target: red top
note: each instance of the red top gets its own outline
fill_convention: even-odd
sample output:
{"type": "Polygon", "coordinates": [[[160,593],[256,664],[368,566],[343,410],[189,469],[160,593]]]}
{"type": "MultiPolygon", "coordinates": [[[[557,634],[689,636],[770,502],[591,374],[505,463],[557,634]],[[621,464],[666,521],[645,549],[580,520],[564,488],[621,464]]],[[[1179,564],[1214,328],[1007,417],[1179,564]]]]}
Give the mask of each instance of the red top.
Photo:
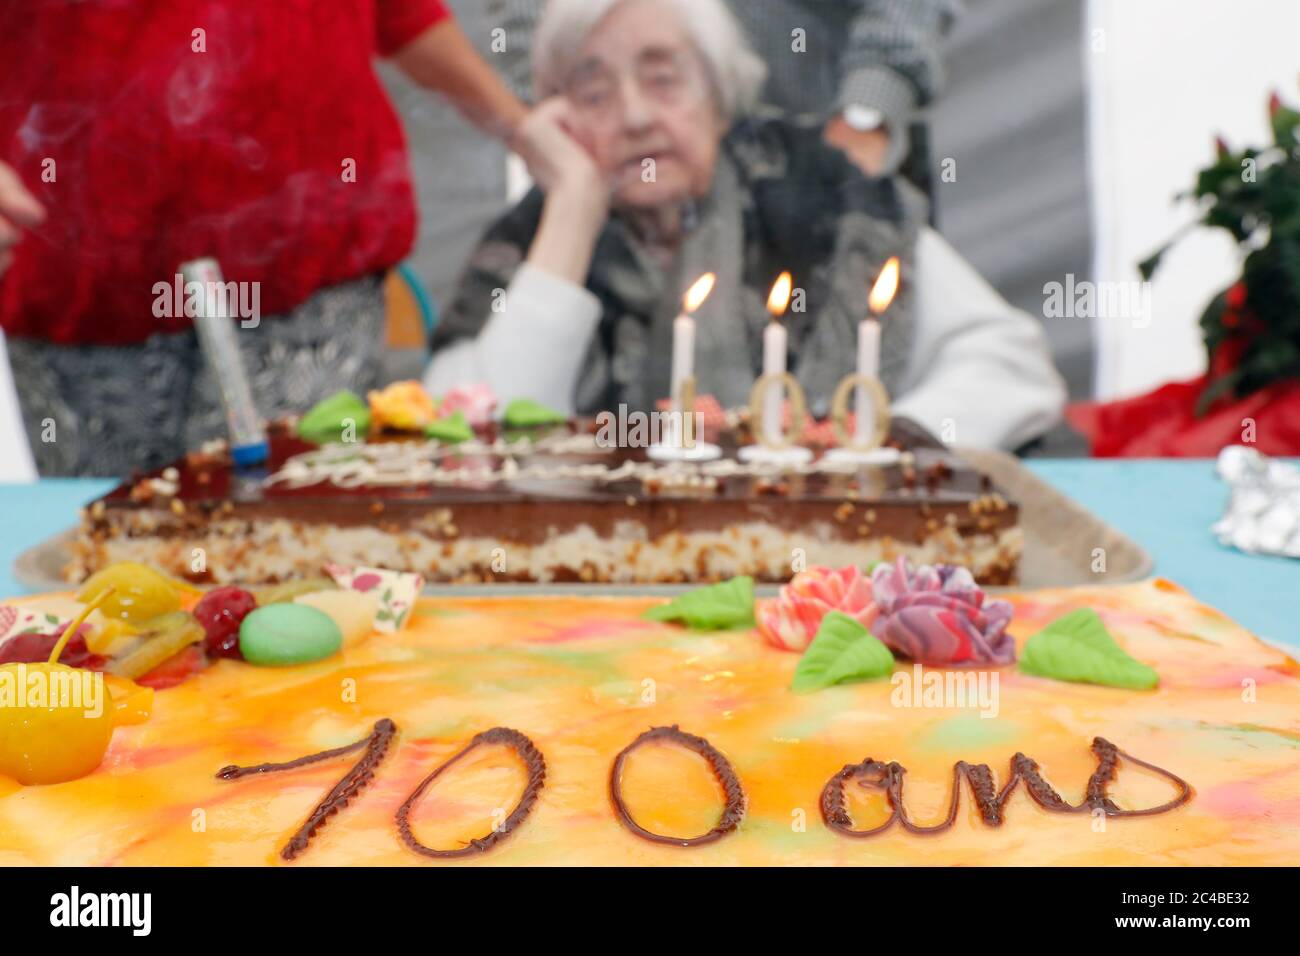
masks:
{"type": "Polygon", "coordinates": [[[189,327],[190,319],[154,317],[155,283],[171,282],[182,261],[215,256],[227,281],[260,282],[260,312],[268,316],[291,309],[320,288],[383,270],[404,258],[413,241],[416,217],[407,153],[400,124],[372,67],[372,56],[393,52],[448,15],[442,0],[102,0],[25,0],[0,6],[0,158],[9,163],[50,214],[15,247],[15,262],[0,281],[0,324],[7,334],[78,344],[124,344],[189,327]]]}

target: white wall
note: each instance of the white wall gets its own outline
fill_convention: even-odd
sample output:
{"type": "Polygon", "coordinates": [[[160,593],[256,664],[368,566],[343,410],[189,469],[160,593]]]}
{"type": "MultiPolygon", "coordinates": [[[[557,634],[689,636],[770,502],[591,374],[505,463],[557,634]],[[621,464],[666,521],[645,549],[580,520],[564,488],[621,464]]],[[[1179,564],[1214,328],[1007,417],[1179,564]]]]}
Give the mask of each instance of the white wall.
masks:
{"type": "MultiPolygon", "coordinates": [[[[1137,264],[1195,216],[1191,203],[1173,204],[1173,195],[1192,186],[1195,171],[1213,160],[1213,136],[1219,132],[1234,148],[1269,142],[1266,101],[1272,87],[1290,102],[1300,101],[1300,3],[1295,0],[1090,0],[1085,40],[1091,92],[1090,123],[1096,247],[1095,278],[1100,281],[1138,280],[1137,264]]],[[[1192,377],[1203,371],[1206,362],[1196,322],[1210,297],[1239,275],[1237,254],[1226,234],[1199,230],[1185,239],[1164,261],[1151,289],[1151,324],[1097,319],[1097,393],[1104,399],[1144,392],[1164,382],[1192,377]]]]}

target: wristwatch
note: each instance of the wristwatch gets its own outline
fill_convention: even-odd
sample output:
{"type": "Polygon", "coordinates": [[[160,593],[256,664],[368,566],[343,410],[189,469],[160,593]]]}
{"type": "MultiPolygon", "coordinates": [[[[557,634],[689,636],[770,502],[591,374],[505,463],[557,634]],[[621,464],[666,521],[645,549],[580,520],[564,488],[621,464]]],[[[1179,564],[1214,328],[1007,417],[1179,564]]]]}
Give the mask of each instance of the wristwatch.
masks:
{"type": "Polygon", "coordinates": [[[885,116],[880,110],[855,104],[844,107],[842,117],[847,126],[858,132],[866,132],[876,130],[885,125],[885,116]]]}

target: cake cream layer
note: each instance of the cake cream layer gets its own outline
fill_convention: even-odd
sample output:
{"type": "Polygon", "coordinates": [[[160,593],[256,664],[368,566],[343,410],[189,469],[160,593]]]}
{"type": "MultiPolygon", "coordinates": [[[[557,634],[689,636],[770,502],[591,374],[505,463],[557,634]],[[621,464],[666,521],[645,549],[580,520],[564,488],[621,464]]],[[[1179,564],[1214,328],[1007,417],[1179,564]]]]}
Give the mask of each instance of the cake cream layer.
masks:
{"type": "Polygon", "coordinates": [[[261,472],[237,472],[226,459],[198,456],[126,484],[88,507],[68,575],[76,581],[116,560],[141,560],[198,582],[270,582],[301,574],[316,575],[327,561],[415,570],[436,581],[616,581],[621,583],[702,582],[745,572],[765,581],[787,581],[799,566],[859,564],[905,555],[918,561],[968,564],[982,584],[1015,584],[1020,551],[1017,509],[985,478],[914,426],[899,421],[892,439],[896,463],[843,468],[819,458],[795,469],[741,463],[735,455],[743,440],[738,434],[716,435],[727,454],[717,462],[663,465],[648,460],[644,449],[603,447],[578,423],[524,435],[485,434],[460,447],[413,440],[311,446],[286,435],[273,435],[271,467],[261,472]]]}
{"type": "Polygon", "coordinates": [[[1022,533],[1016,526],[965,535],[942,522],[916,540],[902,541],[886,536],[844,535],[833,519],[789,530],[756,520],[708,530],[678,531],[652,536],[642,522],[631,518],[613,521],[599,530],[587,523],[514,542],[507,527],[495,536],[455,535],[376,526],[346,527],[275,519],[263,522],[224,521],[212,524],[202,534],[117,533],[87,546],[82,573],[123,560],[154,565],[172,574],[219,583],[268,583],[318,575],[328,561],[421,573],[428,581],[459,583],[503,581],[633,583],[673,583],[720,580],[743,574],[765,582],[787,581],[795,569],[813,566],[867,565],[906,556],[914,563],[955,563],[968,567],[980,582],[996,586],[1013,582],[1022,548],[1022,533]]]}
{"type": "MultiPolygon", "coordinates": [[[[85,778],[54,786],[20,788],[0,781],[0,865],[402,865],[448,867],[495,865],[1290,865],[1300,854],[1300,666],[1177,587],[1156,581],[1133,586],[1013,593],[1016,644],[1076,607],[1093,607],[1126,651],[1160,673],[1157,690],[1133,691],[1034,678],[1009,667],[959,671],[895,665],[892,678],[795,695],[789,688],[799,655],[772,648],[753,631],[693,632],[640,618],[651,600],[607,598],[424,599],[403,632],[365,636],[317,664],[276,669],[223,660],[175,688],[157,692],[149,722],[116,730],[103,766],[85,778]],[[1009,798],[1000,828],[984,824],[965,786],[953,829],[923,837],[896,827],[874,838],[854,839],[829,831],[820,818],[819,795],[833,774],[868,757],[906,767],[906,811],[918,824],[934,824],[946,815],[954,762],[986,763],[999,787],[1017,751],[1036,761],[1043,777],[1071,804],[1080,803],[1096,763],[1089,744],[1097,736],[1191,784],[1191,801],[1167,814],[1124,819],[1048,812],[1031,800],[1023,784],[1009,798]],[[546,760],[546,779],[532,812],[512,836],[485,854],[459,861],[429,861],[402,845],[394,814],[423,778],[484,731],[502,725],[528,736],[546,760]],[[674,725],[706,739],[728,759],[745,791],[745,814],[737,830],[710,845],[690,849],[647,843],[621,826],[610,803],[607,778],[616,755],[650,727],[674,725]],[[387,717],[398,732],[370,784],[328,821],[294,863],[283,864],[278,852],[357,758],[354,754],[281,773],[217,780],[220,767],[286,761],[356,741],[387,717]],[[931,699],[930,680],[968,688],[931,699]]],[[[428,847],[457,847],[487,833],[518,800],[527,777],[515,752],[486,745],[436,780],[412,810],[412,831],[428,847]]],[[[721,790],[703,759],[679,747],[656,743],[633,754],[623,774],[622,793],[635,820],[653,832],[692,837],[718,820],[721,790]]],[[[1177,795],[1169,781],[1123,759],[1108,794],[1123,809],[1154,807],[1177,795]]],[[[881,797],[855,787],[849,808],[863,829],[885,818],[881,797]]]]}

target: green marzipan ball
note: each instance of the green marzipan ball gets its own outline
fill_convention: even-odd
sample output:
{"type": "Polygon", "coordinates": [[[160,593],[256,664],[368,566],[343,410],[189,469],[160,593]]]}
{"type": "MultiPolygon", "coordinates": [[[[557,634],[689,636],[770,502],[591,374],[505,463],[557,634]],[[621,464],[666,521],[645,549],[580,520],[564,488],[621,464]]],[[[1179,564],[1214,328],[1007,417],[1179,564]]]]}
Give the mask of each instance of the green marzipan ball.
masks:
{"type": "Polygon", "coordinates": [[[337,653],[342,645],[343,635],[334,620],[324,612],[306,605],[291,603],[265,605],[250,612],[241,623],[239,637],[241,653],[249,663],[265,666],[289,666],[317,661],[337,653]]]}

